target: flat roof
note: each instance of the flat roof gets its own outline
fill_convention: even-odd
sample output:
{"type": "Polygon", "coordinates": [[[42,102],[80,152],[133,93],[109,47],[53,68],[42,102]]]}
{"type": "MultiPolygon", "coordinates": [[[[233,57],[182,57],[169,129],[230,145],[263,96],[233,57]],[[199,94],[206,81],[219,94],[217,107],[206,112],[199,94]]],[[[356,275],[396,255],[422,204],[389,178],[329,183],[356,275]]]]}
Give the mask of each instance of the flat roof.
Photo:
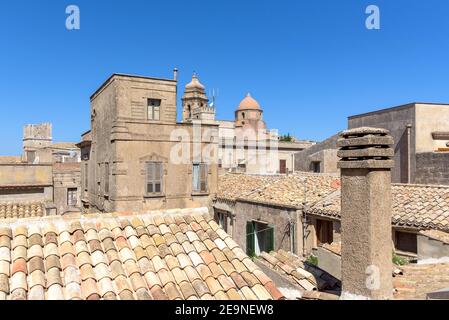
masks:
{"type": "Polygon", "coordinates": [[[177,80],[172,79],[160,78],[152,77],[137,75],[121,73],[114,73],[104,81],[100,86],[90,97],[91,100],[116,76],[121,77],[128,77],[142,79],[150,80],[165,81],[170,82],[177,83],[177,80]]]}
{"type": "Polygon", "coordinates": [[[449,103],[444,103],[424,102],[412,102],[410,103],[409,103],[397,106],[391,107],[365,113],[357,114],[358,115],[349,116],[348,119],[358,118],[361,117],[376,114],[392,111],[394,111],[408,108],[414,106],[418,104],[430,105],[434,105],[449,106],[449,103]]]}

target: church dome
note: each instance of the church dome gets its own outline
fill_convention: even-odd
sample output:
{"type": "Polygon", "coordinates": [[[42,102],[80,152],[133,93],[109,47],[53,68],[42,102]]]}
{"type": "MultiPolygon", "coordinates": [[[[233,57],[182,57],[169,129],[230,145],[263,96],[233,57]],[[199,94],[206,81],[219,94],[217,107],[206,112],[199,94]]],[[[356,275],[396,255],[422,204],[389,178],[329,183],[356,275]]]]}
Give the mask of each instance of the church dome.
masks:
{"type": "Polygon", "coordinates": [[[261,110],[261,108],[258,102],[253,98],[252,98],[250,94],[248,93],[246,97],[241,101],[239,105],[238,110],[261,110]]]}
{"type": "Polygon", "coordinates": [[[205,89],[204,85],[201,84],[195,72],[192,77],[192,78],[191,82],[187,84],[185,88],[188,89],[198,89],[203,90],[205,89]]]}

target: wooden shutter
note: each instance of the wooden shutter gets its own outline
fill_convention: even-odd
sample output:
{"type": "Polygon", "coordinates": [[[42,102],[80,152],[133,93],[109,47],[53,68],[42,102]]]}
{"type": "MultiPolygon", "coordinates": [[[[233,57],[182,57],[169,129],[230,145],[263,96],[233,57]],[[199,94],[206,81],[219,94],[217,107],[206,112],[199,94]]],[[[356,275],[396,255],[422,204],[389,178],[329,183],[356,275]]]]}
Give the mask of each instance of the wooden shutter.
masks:
{"type": "Polygon", "coordinates": [[[206,164],[201,164],[200,167],[200,191],[202,192],[206,192],[207,190],[207,182],[208,172],[208,168],[206,164]]]}
{"type": "Polygon", "coordinates": [[[246,230],[246,234],[247,238],[246,243],[247,251],[247,255],[251,257],[255,256],[255,242],[254,225],[252,221],[248,221],[247,223],[246,230]]]}
{"type": "Polygon", "coordinates": [[[105,173],[104,171],[105,177],[104,177],[105,179],[105,193],[109,193],[109,163],[106,162],[105,165],[105,173]]]}
{"type": "Polygon", "coordinates": [[[162,193],[162,189],[163,185],[162,186],[163,176],[163,167],[162,163],[158,162],[147,162],[146,167],[146,193],[150,194],[161,193],[162,193]]]}
{"type": "Polygon", "coordinates": [[[162,163],[155,163],[154,172],[155,172],[154,185],[154,192],[157,193],[162,193],[162,178],[163,174],[162,169],[162,163]]]}
{"type": "Polygon", "coordinates": [[[267,238],[266,244],[267,246],[266,251],[269,252],[273,251],[274,249],[274,229],[275,228],[271,227],[270,228],[266,230],[266,240],[267,238]]]}

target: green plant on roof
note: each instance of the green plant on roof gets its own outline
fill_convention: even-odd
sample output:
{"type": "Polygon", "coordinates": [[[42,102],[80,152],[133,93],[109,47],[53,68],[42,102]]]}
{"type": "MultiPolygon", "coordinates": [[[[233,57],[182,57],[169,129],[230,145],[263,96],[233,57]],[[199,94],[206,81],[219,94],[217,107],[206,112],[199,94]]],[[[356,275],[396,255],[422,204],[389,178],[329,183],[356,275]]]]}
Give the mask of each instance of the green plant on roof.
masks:
{"type": "Polygon", "coordinates": [[[307,258],[306,262],[314,266],[318,266],[318,258],[316,256],[312,255],[311,255],[307,258]]]}
{"type": "Polygon", "coordinates": [[[392,258],[393,265],[394,264],[400,266],[406,265],[410,262],[407,259],[399,256],[393,251],[392,258]]]}

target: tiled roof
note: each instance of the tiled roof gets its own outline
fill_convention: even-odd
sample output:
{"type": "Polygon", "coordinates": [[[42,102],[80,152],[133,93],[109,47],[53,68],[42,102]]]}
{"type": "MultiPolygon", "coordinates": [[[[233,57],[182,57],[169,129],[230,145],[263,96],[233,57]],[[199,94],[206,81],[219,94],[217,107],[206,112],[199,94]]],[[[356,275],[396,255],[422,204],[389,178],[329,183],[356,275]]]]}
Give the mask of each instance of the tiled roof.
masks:
{"type": "MultiPolygon", "coordinates": [[[[449,231],[449,186],[418,185],[392,184],[392,196],[393,200],[392,217],[393,225],[397,226],[424,229],[433,229],[445,231],[449,231]]],[[[341,202],[340,192],[338,191],[312,206],[308,213],[336,218],[340,219],[341,202]]]]}
{"type": "Polygon", "coordinates": [[[300,207],[305,203],[314,203],[339,188],[340,184],[338,178],[333,175],[299,173],[286,176],[254,176],[242,174],[227,174],[219,177],[219,187],[218,198],[233,199],[239,199],[272,204],[300,207]]]}
{"type": "Polygon", "coordinates": [[[234,200],[241,197],[244,197],[248,194],[258,189],[261,189],[273,183],[282,178],[279,176],[274,176],[252,175],[241,174],[227,173],[227,174],[219,176],[219,180],[217,196],[219,198],[234,200]]]}
{"type": "Polygon", "coordinates": [[[23,219],[13,222],[0,222],[0,299],[122,299],[281,299],[282,295],[267,276],[263,273],[226,232],[211,219],[206,208],[139,214],[97,214],[82,216],[78,214],[66,217],[56,216],[37,219],[23,219]]]}
{"type": "Polygon", "coordinates": [[[33,203],[15,203],[9,202],[11,203],[0,203],[0,219],[12,219],[34,217],[42,217],[45,213],[45,205],[39,202],[33,203]]]}
{"type": "Polygon", "coordinates": [[[440,230],[449,230],[449,186],[412,185],[392,185],[393,201],[393,220],[394,224],[401,226],[435,229],[440,230]]]}
{"type": "Polygon", "coordinates": [[[259,261],[278,273],[292,281],[295,285],[300,287],[304,292],[311,291],[331,291],[336,292],[340,291],[340,282],[336,279],[326,272],[306,262],[301,258],[289,252],[282,250],[278,250],[280,251],[268,253],[264,252],[259,256],[259,261]]]}
{"type": "Polygon", "coordinates": [[[404,299],[408,300],[413,299],[419,299],[421,300],[426,299],[426,294],[449,287],[449,264],[441,264],[434,264],[420,265],[412,264],[401,267],[402,271],[402,274],[396,275],[393,279],[393,285],[395,289],[394,298],[397,299],[404,299]]]}
{"type": "Polygon", "coordinates": [[[447,244],[449,244],[449,233],[436,230],[423,230],[419,233],[427,237],[438,240],[447,244]]]}
{"type": "Polygon", "coordinates": [[[321,247],[335,254],[340,255],[341,255],[341,241],[337,241],[330,244],[328,244],[326,243],[321,245],[321,247]]]}

